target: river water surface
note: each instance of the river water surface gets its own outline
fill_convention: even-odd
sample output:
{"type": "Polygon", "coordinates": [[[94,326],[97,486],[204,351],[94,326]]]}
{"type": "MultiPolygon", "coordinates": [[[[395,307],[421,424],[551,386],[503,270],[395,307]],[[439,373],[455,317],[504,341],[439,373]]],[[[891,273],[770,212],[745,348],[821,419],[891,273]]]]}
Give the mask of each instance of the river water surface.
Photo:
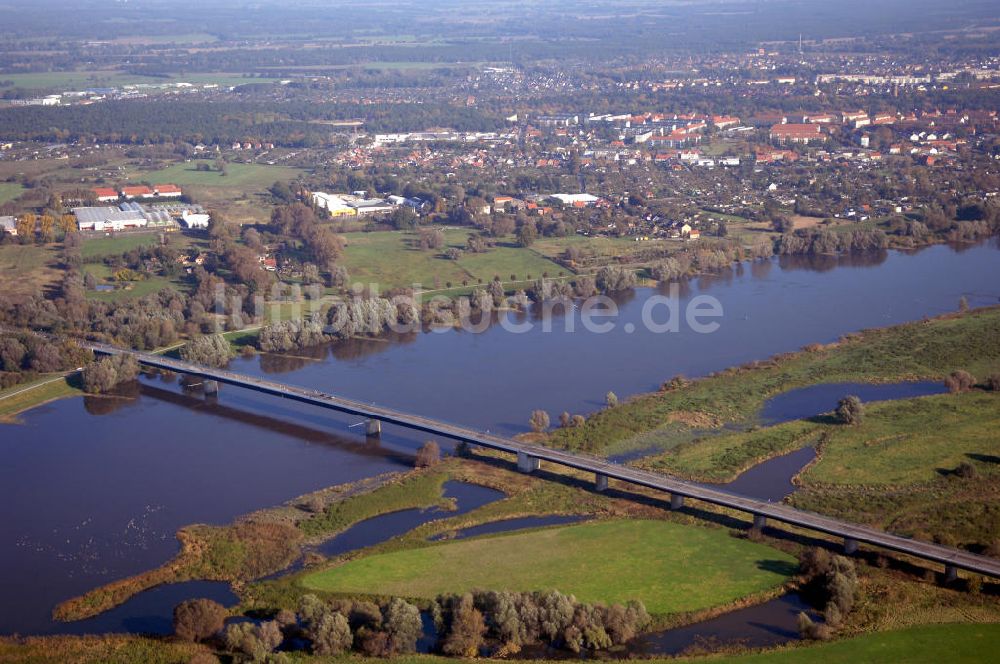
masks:
{"type": "MultiPolygon", "coordinates": [[[[366,443],[353,419],[226,387],[215,402],[185,394],[177,383],[144,378],[139,387],[119,398],[69,399],[27,412],[21,425],[0,425],[0,599],[0,634],[53,631],[49,617],[54,604],[101,584],[162,564],[178,551],[174,531],[190,522],[225,523],[240,514],[279,503],[319,488],[412,466],[412,455],[426,438],[387,426],[380,443],[366,443]]],[[[395,339],[357,342],[299,352],[295,358],[270,356],[235,360],[230,368],[506,434],[524,432],[531,409],[582,414],[600,408],[609,389],[621,396],[652,390],[675,374],[698,376],[865,328],[883,326],[955,310],[962,295],[975,307],[1000,301],[1000,250],[991,242],[960,250],[938,245],[916,253],[774,261],[743,266],[724,276],[698,279],[684,285],[682,303],[698,295],[716,296],[726,312],[715,334],[697,334],[683,326],[679,333],[654,334],[642,326],[642,308],[656,290],[640,289],[620,298],[615,330],[607,334],[563,331],[565,319],[557,318],[550,334],[538,327],[525,334],[511,334],[497,325],[480,334],[454,331],[423,333],[395,339]]]]}

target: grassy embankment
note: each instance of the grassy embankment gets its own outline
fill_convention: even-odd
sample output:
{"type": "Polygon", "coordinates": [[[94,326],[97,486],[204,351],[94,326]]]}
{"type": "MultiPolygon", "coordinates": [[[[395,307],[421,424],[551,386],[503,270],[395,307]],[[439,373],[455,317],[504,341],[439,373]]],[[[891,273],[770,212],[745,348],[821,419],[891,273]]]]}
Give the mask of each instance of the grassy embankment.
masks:
{"type": "MultiPolygon", "coordinates": [[[[955,369],[964,369],[980,377],[1000,369],[1000,308],[989,308],[962,315],[953,315],[850,335],[835,343],[806,349],[719,372],[677,388],[635,397],[620,405],[593,414],[582,427],[555,430],[546,438],[549,445],[604,453],[653,447],[668,450],[705,435],[706,430],[719,430],[724,425],[748,428],[756,423],[757,414],[767,399],[787,390],[819,383],[842,382],[891,382],[920,379],[941,379],[955,369]]],[[[761,449],[737,447],[713,477],[735,473],[792,446],[779,445],[761,449]]],[[[661,468],[682,473],[684,469],[672,463],[670,454],[662,457],[661,468]]]]}
{"type": "Polygon", "coordinates": [[[83,393],[76,381],[64,377],[60,374],[42,376],[36,380],[9,388],[0,391],[0,424],[16,422],[16,416],[28,410],[59,399],[80,395],[83,393]]]}
{"type": "Polygon", "coordinates": [[[797,568],[793,557],[766,546],[731,537],[725,530],[693,527],[661,521],[607,521],[596,523],[446,543],[366,557],[303,577],[302,584],[307,589],[350,594],[361,593],[431,599],[441,593],[458,593],[479,588],[531,591],[557,588],[586,602],[621,603],[636,599],[643,601],[650,613],[657,616],[706,609],[771,589],[787,581],[797,568]],[[697,574],[692,574],[688,562],[697,560],[697,574]]]}

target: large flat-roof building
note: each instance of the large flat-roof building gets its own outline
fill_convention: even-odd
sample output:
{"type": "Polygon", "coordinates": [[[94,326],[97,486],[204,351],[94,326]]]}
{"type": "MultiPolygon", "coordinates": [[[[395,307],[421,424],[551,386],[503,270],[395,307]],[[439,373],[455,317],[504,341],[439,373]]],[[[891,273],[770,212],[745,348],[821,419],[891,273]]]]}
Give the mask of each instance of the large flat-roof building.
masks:
{"type": "Polygon", "coordinates": [[[327,211],[332,217],[369,216],[388,214],[400,206],[384,199],[366,199],[361,196],[362,192],[354,194],[330,194],[322,192],[313,192],[312,197],[313,203],[319,208],[327,211]]]}
{"type": "Polygon", "coordinates": [[[342,196],[324,193],[325,192],[314,192],[312,195],[313,204],[320,209],[325,210],[333,217],[340,217],[355,216],[356,212],[342,196]]]}
{"type": "Polygon", "coordinates": [[[123,207],[84,207],[74,208],[73,212],[76,217],[79,230],[100,232],[107,231],[119,231],[131,228],[142,228],[147,226],[148,220],[142,211],[123,207]]]}
{"type": "Polygon", "coordinates": [[[600,199],[596,196],[590,194],[583,193],[579,194],[555,194],[550,197],[556,199],[565,206],[588,206],[596,204],[600,199]]]}

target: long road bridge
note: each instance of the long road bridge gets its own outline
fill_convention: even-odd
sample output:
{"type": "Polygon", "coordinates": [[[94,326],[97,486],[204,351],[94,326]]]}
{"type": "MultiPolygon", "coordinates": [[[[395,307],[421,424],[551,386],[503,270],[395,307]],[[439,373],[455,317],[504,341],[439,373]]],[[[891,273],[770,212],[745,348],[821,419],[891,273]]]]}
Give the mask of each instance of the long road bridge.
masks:
{"type": "Polygon", "coordinates": [[[383,422],[515,455],[519,470],[528,473],[538,469],[542,461],[594,474],[596,491],[606,490],[609,478],[667,493],[673,510],[682,507],[686,499],[692,499],[752,515],[754,528],[764,528],[768,519],[843,539],[845,553],[854,554],[860,542],[944,565],[946,580],[954,580],[960,569],[1000,579],[1000,560],[974,554],[953,548],[914,540],[868,527],[793,508],[785,504],[765,502],[660,474],[617,464],[595,457],[534,445],[370,403],[365,403],[326,393],[223,370],[209,368],[157,355],[126,350],[101,344],[86,344],[96,354],[111,355],[130,354],[143,366],[199,377],[204,381],[207,392],[217,392],[220,383],[365,418],[369,436],[380,433],[383,422]]]}

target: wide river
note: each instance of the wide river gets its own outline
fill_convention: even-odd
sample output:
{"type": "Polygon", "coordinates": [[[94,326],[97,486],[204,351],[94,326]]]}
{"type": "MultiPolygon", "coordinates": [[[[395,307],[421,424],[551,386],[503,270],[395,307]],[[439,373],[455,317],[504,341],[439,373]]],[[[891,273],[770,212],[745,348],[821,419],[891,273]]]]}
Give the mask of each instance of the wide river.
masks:
{"type": "MultiPolygon", "coordinates": [[[[355,420],[226,387],[216,403],[185,394],[177,383],[145,378],[131,399],[76,398],[53,403],[24,414],[22,424],[0,426],[0,634],[59,632],[48,616],[57,603],[103,583],[159,565],[178,551],[174,531],[189,523],[225,523],[240,514],[279,503],[315,489],[412,466],[412,454],[425,438],[395,429],[386,429],[381,444],[366,444],[355,420]]],[[[659,291],[641,288],[620,299],[613,330],[603,335],[586,331],[574,310],[575,331],[567,332],[566,317],[556,317],[549,333],[537,322],[529,332],[515,334],[496,324],[480,334],[462,331],[428,332],[390,340],[354,342],[298,353],[296,358],[268,356],[235,360],[231,368],[506,434],[524,431],[532,409],[583,414],[601,407],[609,389],[621,397],[650,390],[676,374],[697,376],[815,342],[829,342],[848,332],[954,311],[963,295],[973,307],[1000,303],[1000,252],[993,242],[956,249],[940,245],[917,252],[833,258],[782,260],[746,265],[724,276],[696,279],[681,289],[681,307],[701,294],[716,298],[724,313],[717,332],[702,335],[682,324],[679,332],[653,333],[642,324],[643,305],[659,291]]]]}

